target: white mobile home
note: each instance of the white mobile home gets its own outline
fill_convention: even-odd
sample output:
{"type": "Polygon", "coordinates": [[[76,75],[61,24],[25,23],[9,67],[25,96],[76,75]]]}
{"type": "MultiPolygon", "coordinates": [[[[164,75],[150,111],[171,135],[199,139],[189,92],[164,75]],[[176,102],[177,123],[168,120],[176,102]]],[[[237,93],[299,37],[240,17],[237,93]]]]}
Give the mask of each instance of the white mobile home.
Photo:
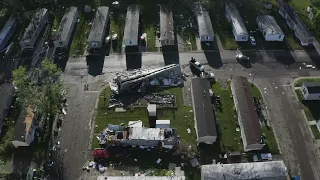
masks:
{"type": "Polygon", "coordinates": [[[320,100],[320,82],[303,82],[300,89],[303,95],[305,101],[306,100],[320,100]]]}
{"type": "Polygon", "coordinates": [[[16,27],[17,22],[15,17],[11,16],[2,29],[0,33],[0,51],[2,51],[5,47],[9,40],[14,34],[16,27]]]}
{"type": "Polygon", "coordinates": [[[302,46],[306,46],[312,44],[314,40],[314,36],[313,35],[305,25],[299,17],[290,6],[286,3],[282,1],[280,4],[281,5],[279,11],[280,15],[285,19],[287,24],[294,32],[295,36],[299,39],[302,46]]]}
{"type": "Polygon", "coordinates": [[[173,19],[172,12],[165,6],[161,6],[160,9],[160,41],[162,46],[165,45],[174,45],[175,41],[174,40],[174,32],[173,19]]]}
{"type": "Polygon", "coordinates": [[[139,26],[139,22],[140,10],[138,5],[130,5],[127,9],[126,19],[124,32],[123,43],[126,46],[137,46],[138,44],[138,38],[139,26]]]}
{"type": "Polygon", "coordinates": [[[197,19],[199,32],[199,37],[202,42],[213,41],[214,41],[214,33],[213,29],[212,24],[209,13],[205,9],[204,10],[200,4],[197,4],[198,8],[198,9],[196,12],[197,19]]]}
{"type": "Polygon", "coordinates": [[[237,7],[232,3],[230,3],[225,5],[226,17],[231,24],[232,26],[232,30],[234,37],[236,41],[248,41],[248,39],[249,35],[244,23],[239,13],[237,7]]]}
{"type": "Polygon", "coordinates": [[[101,48],[103,44],[105,36],[107,25],[108,27],[109,13],[109,7],[103,6],[99,7],[98,6],[96,13],[94,21],[92,24],[91,29],[88,40],[88,49],[99,48],[101,48]]]}
{"type": "Polygon", "coordinates": [[[279,25],[277,23],[273,16],[265,15],[261,15],[256,18],[256,21],[260,31],[263,35],[265,39],[265,41],[283,41],[283,40],[285,36],[279,25]]]}
{"type": "Polygon", "coordinates": [[[43,8],[39,10],[32,19],[30,23],[26,29],[19,44],[22,50],[33,49],[36,41],[37,41],[38,37],[46,23],[48,19],[49,13],[47,9],[43,8]]]}
{"type": "Polygon", "coordinates": [[[56,47],[66,48],[69,46],[71,39],[70,41],[71,36],[76,24],[78,16],[78,11],[77,7],[70,7],[64,15],[62,19],[58,30],[55,36],[54,45],[56,47]]]}

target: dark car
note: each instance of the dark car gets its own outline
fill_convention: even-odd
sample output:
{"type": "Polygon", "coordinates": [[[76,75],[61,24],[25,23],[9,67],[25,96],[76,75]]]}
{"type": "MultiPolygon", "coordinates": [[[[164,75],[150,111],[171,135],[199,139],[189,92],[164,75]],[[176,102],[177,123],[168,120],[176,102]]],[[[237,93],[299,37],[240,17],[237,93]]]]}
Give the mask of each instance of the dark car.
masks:
{"type": "Polygon", "coordinates": [[[237,60],[242,61],[249,61],[250,59],[250,58],[242,54],[237,54],[236,57],[237,60]]]}

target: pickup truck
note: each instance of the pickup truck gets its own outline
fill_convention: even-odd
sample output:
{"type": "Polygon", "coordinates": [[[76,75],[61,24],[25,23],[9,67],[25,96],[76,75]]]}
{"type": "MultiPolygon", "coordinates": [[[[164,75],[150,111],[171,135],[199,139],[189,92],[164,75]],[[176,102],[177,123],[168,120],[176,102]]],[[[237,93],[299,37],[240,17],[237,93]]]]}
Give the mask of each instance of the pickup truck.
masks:
{"type": "Polygon", "coordinates": [[[208,79],[210,81],[214,81],[215,80],[214,73],[208,72],[210,73],[206,72],[201,72],[200,77],[203,78],[208,79]]]}
{"type": "Polygon", "coordinates": [[[197,61],[192,57],[190,61],[189,62],[190,66],[191,66],[197,69],[198,71],[203,72],[204,72],[204,67],[201,63],[197,61]]]}

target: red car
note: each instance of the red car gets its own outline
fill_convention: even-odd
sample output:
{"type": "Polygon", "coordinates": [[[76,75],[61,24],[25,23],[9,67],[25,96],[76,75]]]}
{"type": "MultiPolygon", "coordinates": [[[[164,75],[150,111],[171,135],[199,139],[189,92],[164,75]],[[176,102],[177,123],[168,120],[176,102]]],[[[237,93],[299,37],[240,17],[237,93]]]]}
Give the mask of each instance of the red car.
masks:
{"type": "Polygon", "coordinates": [[[95,149],[92,153],[93,157],[96,158],[108,158],[110,154],[110,152],[104,149],[95,149]]]}

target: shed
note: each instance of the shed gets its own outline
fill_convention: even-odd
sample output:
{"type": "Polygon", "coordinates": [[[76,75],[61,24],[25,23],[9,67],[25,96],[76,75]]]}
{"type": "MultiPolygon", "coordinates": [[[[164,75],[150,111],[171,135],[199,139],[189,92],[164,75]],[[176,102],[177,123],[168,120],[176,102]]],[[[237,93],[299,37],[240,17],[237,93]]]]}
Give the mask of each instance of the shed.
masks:
{"type": "Polygon", "coordinates": [[[154,117],[158,114],[156,113],[157,111],[157,105],[155,104],[148,104],[147,108],[149,116],[154,117]]]}
{"type": "Polygon", "coordinates": [[[236,41],[248,41],[248,39],[249,35],[244,23],[235,4],[231,3],[227,3],[229,4],[225,4],[226,17],[231,24],[234,37],[236,41]]]}
{"type": "Polygon", "coordinates": [[[204,180],[258,180],[256,179],[263,180],[281,180],[286,179],[287,175],[287,169],[283,161],[272,161],[268,162],[262,162],[246,163],[224,164],[219,164],[201,165],[201,179],[204,180]]]}
{"type": "Polygon", "coordinates": [[[199,37],[202,42],[213,41],[214,41],[214,33],[211,20],[210,17],[209,12],[203,8],[200,4],[197,4],[197,8],[198,6],[196,13],[198,25],[199,35],[199,37]]]}
{"type": "Polygon", "coordinates": [[[109,16],[109,7],[103,6],[99,7],[98,6],[96,13],[95,18],[92,24],[90,32],[88,39],[88,49],[101,48],[103,44],[107,27],[108,26],[109,16]]]}
{"type": "Polygon", "coordinates": [[[143,124],[141,120],[137,120],[139,121],[129,121],[128,123],[128,127],[143,127],[143,124]]]}
{"type": "Polygon", "coordinates": [[[56,33],[55,35],[54,46],[56,47],[67,48],[69,45],[71,40],[71,36],[75,27],[75,25],[77,21],[78,15],[78,11],[77,7],[72,7],[68,8],[61,21],[59,28],[56,33]]]}
{"type": "Polygon", "coordinates": [[[160,41],[162,46],[167,45],[174,45],[175,41],[174,34],[173,17],[172,12],[167,6],[161,6],[160,9],[160,41]]]}
{"type": "Polygon", "coordinates": [[[256,21],[260,31],[263,35],[265,39],[265,41],[283,41],[285,35],[284,34],[280,27],[277,23],[273,16],[265,15],[261,15],[256,18],[256,21]]]}
{"type": "Polygon", "coordinates": [[[197,77],[191,79],[191,92],[193,104],[194,117],[195,123],[195,127],[197,138],[198,143],[201,143],[212,144],[215,142],[217,137],[216,122],[215,116],[213,110],[213,106],[211,102],[211,99],[209,91],[210,87],[209,80],[197,77]]]}
{"type": "Polygon", "coordinates": [[[256,113],[255,108],[251,86],[246,77],[238,76],[234,76],[231,81],[231,88],[236,110],[237,112],[238,120],[241,132],[241,135],[245,152],[255,150],[261,150],[264,146],[262,134],[262,130],[260,124],[257,112],[256,113]]]}
{"type": "Polygon", "coordinates": [[[129,7],[128,5],[127,11],[125,25],[123,41],[123,44],[126,46],[137,46],[138,44],[138,38],[139,26],[139,22],[140,10],[138,5],[130,5],[129,7]]]}
{"type": "Polygon", "coordinates": [[[320,82],[303,82],[300,89],[303,95],[305,101],[306,100],[320,100],[320,82]]]}
{"type": "Polygon", "coordinates": [[[25,31],[19,44],[20,44],[21,49],[24,50],[33,49],[36,42],[41,32],[45,26],[47,22],[49,15],[49,13],[47,9],[43,8],[39,10],[38,10],[32,19],[25,31]]]}
{"type": "Polygon", "coordinates": [[[17,22],[15,17],[13,16],[11,16],[6,23],[0,32],[0,52],[4,49],[10,39],[14,34],[16,28],[17,22]]]}
{"type": "Polygon", "coordinates": [[[156,120],[156,128],[170,128],[170,120],[156,120]]]}
{"type": "Polygon", "coordinates": [[[14,97],[14,86],[10,83],[5,83],[1,85],[0,86],[0,133],[1,135],[1,130],[3,126],[4,120],[7,114],[11,104],[14,97]]]}

